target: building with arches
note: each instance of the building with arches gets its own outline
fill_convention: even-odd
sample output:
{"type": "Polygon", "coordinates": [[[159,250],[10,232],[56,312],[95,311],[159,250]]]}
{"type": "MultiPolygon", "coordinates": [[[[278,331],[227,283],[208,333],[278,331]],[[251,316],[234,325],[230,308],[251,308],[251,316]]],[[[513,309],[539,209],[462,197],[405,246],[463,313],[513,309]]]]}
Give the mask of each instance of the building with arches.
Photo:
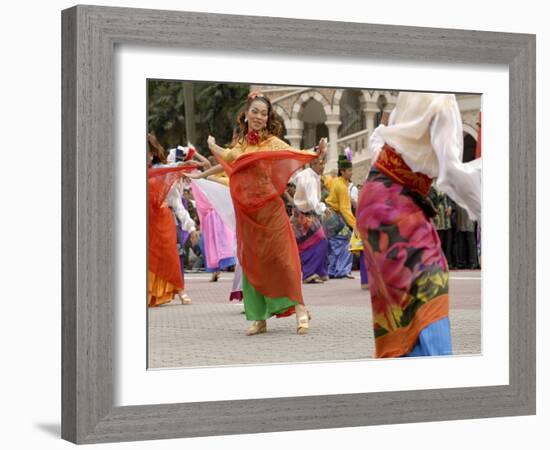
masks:
{"type": "MultiPolygon", "coordinates": [[[[270,98],[275,111],[284,122],[285,132],[284,138],[295,148],[307,148],[315,146],[321,137],[328,137],[329,147],[326,170],[335,169],[338,156],[348,146],[353,152],[354,182],[363,182],[372,162],[367,150],[369,136],[380,123],[386,123],[390,113],[396,104],[399,91],[339,88],[297,87],[265,85],[251,85],[251,91],[259,90],[270,98]]],[[[481,96],[473,94],[457,94],[457,99],[463,122],[464,134],[464,161],[470,161],[473,157],[478,136],[478,124],[481,105],[481,96]]]]}

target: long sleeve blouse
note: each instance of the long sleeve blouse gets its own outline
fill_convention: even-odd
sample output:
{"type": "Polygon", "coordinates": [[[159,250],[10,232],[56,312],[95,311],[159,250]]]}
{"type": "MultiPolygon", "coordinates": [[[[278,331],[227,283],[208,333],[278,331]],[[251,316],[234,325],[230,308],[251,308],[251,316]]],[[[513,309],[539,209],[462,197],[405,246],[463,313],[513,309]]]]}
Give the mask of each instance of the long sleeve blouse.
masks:
{"type": "Polygon", "coordinates": [[[335,211],[341,214],[348,225],[353,229],[355,228],[356,220],[352,212],[350,194],[349,196],[348,182],[342,177],[337,177],[332,181],[329,195],[326,199],[326,203],[335,211]]]}
{"type": "Polygon", "coordinates": [[[173,186],[168,194],[167,199],[168,206],[171,208],[181,224],[181,227],[183,231],[191,232],[195,231],[196,227],[195,223],[190,216],[189,212],[184,208],[182,200],[182,195],[180,191],[176,185],[173,186]]]}
{"type": "Polygon", "coordinates": [[[479,220],[481,216],[481,158],[468,163],[462,163],[463,143],[463,132],[461,116],[454,94],[400,93],[395,109],[391,113],[388,126],[381,125],[374,132],[368,142],[374,164],[385,142],[394,148],[414,172],[420,172],[437,179],[437,188],[447,194],[457,203],[467,210],[472,220],[479,220]]]}
{"type": "Polygon", "coordinates": [[[327,206],[321,201],[321,184],[320,176],[310,168],[307,168],[299,173],[296,177],[296,191],[294,197],[294,203],[299,210],[305,213],[309,212],[313,212],[318,215],[324,215],[327,206]]]}

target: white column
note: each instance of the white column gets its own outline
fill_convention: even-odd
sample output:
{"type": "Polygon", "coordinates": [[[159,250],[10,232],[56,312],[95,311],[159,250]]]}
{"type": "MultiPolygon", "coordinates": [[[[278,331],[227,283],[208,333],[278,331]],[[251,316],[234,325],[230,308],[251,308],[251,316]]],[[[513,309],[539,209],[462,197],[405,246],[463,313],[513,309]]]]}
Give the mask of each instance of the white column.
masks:
{"type": "Polygon", "coordinates": [[[300,149],[301,144],[303,136],[303,122],[298,119],[292,119],[289,123],[285,123],[287,131],[285,138],[289,141],[291,146],[296,149],[300,149]]]}
{"type": "Polygon", "coordinates": [[[326,171],[329,171],[333,169],[337,168],[338,154],[338,129],[341,124],[338,116],[334,117],[329,117],[325,124],[327,127],[329,132],[328,141],[329,139],[328,147],[328,151],[326,167],[326,171]]]}

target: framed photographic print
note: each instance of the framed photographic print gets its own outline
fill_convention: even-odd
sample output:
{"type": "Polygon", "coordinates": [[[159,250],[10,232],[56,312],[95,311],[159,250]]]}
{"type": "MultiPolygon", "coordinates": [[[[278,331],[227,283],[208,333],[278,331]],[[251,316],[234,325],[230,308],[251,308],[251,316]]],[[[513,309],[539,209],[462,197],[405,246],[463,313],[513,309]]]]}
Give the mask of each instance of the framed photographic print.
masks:
{"type": "MultiPolygon", "coordinates": [[[[76,443],[89,443],[247,433],[530,414],[535,412],[535,40],[529,35],[132,9],[80,6],[63,11],[63,437],[76,443]],[[329,137],[327,164],[336,169],[339,152],[356,160],[356,184],[363,180],[369,163],[365,145],[376,125],[386,123],[401,91],[455,93],[462,123],[464,152],[474,159],[483,121],[483,278],[466,273],[449,283],[474,283],[477,299],[472,337],[453,357],[372,359],[372,333],[368,303],[356,278],[357,312],[365,326],[353,322],[345,311],[339,318],[330,304],[322,305],[321,283],[303,285],[312,306],[311,330],[297,337],[295,325],[285,318],[261,336],[246,336],[241,307],[212,300],[230,293],[232,273],[222,271],[218,283],[210,283],[205,272],[183,274],[193,304],[147,307],[144,298],[148,288],[147,255],[147,180],[145,133],[154,131],[164,147],[187,153],[190,146],[169,136],[177,126],[161,109],[163,95],[173,89],[182,100],[191,92],[202,96],[198,117],[215,108],[206,101],[216,95],[226,98],[235,90],[240,96],[228,107],[235,117],[244,100],[260,92],[270,99],[284,126],[283,137],[292,148],[310,148],[320,144],[319,137],[329,137]],[[267,359],[247,359],[265,339],[283,339],[283,348],[296,347],[282,356],[272,352],[267,359]],[[365,350],[343,355],[346,339],[365,350]],[[335,352],[312,354],[315,341],[328,351],[332,341],[335,352]],[[360,329],[364,336],[345,336],[345,328],[360,329]],[[220,317],[230,317],[235,329],[228,329],[220,317]],[[307,383],[271,383],[283,379],[307,383]]],[[[220,126],[212,117],[202,120],[194,145],[200,150],[213,145],[206,137],[213,134],[221,145],[231,141],[229,125],[220,126]]],[[[333,280],[334,292],[346,297],[346,281],[333,280]]],[[[266,355],[271,345],[255,353],[266,355]]]]}

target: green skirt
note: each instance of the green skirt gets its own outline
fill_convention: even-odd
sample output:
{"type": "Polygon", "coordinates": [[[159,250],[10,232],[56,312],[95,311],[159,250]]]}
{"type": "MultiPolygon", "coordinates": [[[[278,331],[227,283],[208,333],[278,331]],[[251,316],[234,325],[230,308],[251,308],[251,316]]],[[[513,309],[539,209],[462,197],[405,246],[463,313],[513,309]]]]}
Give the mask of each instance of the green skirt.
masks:
{"type": "Polygon", "coordinates": [[[274,315],[280,315],[285,313],[288,309],[296,306],[299,302],[290,299],[286,297],[267,297],[259,293],[248,281],[245,275],[243,273],[243,303],[247,320],[255,321],[266,320],[274,315]]]}

